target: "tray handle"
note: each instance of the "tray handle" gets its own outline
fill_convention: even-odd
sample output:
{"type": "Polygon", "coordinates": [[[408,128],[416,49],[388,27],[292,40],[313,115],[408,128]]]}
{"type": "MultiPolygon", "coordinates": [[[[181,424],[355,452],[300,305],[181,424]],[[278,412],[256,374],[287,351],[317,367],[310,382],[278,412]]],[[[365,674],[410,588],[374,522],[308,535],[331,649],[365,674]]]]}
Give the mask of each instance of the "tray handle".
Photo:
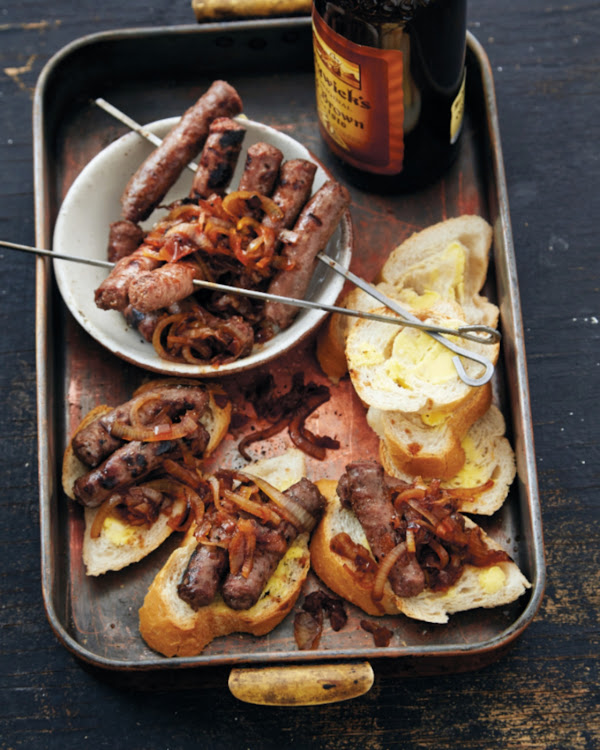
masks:
{"type": "Polygon", "coordinates": [[[303,706],[327,704],[351,699],[362,695],[369,691],[374,681],[374,673],[369,661],[354,661],[346,663],[313,664],[250,668],[235,668],[231,670],[228,683],[231,693],[241,701],[260,705],[281,706],[303,706]]]}

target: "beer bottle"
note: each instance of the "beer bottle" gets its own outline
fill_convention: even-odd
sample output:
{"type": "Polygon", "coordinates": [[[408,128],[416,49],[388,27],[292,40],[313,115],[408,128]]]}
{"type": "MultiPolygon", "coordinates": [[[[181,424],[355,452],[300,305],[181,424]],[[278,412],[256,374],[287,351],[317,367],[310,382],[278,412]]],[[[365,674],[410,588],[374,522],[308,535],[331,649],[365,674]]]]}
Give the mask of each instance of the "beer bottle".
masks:
{"type": "Polygon", "coordinates": [[[438,178],[456,157],[463,123],[465,87],[466,0],[314,0],[312,14],[317,104],[321,134],[332,152],[339,157],[350,180],[367,189],[400,191],[422,187],[438,178]]]}

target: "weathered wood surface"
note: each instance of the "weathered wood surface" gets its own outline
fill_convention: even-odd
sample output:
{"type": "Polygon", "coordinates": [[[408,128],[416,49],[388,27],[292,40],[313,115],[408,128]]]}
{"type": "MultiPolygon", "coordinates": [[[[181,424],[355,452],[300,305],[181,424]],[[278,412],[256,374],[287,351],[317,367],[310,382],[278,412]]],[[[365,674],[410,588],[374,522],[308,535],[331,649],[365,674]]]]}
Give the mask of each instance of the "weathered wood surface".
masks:
{"type": "MultiPolygon", "coordinates": [[[[120,747],[145,748],[313,747],[330,748],[538,748],[586,750],[600,746],[598,645],[600,610],[598,473],[600,374],[598,216],[600,118],[600,2],[472,1],[469,26],[486,48],[494,70],[523,309],[548,568],[546,596],[536,620],[503,658],[477,672],[429,677],[399,677],[392,663],[376,664],[376,682],[370,693],[347,704],[298,709],[257,708],[237,702],[226,690],[228,669],[149,675],[135,683],[83,667],[56,640],[45,617],[40,588],[34,342],[34,265],[31,258],[0,249],[4,270],[0,282],[1,369],[0,500],[0,748],[120,747]]],[[[83,35],[106,29],[194,22],[188,2],[70,3],[60,0],[54,5],[8,0],[0,10],[0,159],[2,164],[0,236],[13,241],[34,245],[31,115],[32,91],[44,63],[65,44],[83,35]]]]}

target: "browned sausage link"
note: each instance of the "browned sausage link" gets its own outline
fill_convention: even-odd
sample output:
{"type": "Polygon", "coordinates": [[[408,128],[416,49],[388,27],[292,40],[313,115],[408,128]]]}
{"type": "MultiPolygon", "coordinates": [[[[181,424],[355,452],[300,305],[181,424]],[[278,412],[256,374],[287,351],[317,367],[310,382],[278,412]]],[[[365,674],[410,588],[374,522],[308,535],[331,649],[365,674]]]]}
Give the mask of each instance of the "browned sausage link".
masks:
{"type": "Polygon", "coordinates": [[[117,262],[107,277],[95,291],[95,304],[101,309],[122,311],[129,305],[128,289],[131,282],[138,274],[158,267],[160,262],[143,255],[141,247],[133,253],[117,262]]]}
{"type": "Polygon", "coordinates": [[[128,325],[132,328],[136,329],[146,341],[151,342],[154,331],[160,319],[167,312],[164,310],[160,310],[144,313],[136,309],[130,304],[124,309],[123,314],[128,325]]]}
{"type": "Polygon", "coordinates": [[[317,168],[315,164],[307,160],[301,159],[295,159],[283,163],[280,169],[278,181],[272,196],[273,200],[284,213],[280,220],[271,215],[266,215],[262,223],[278,232],[284,228],[289,229],[293,227],[303,207],[308,200],[311,194],[313,180],[317,168]]]}
{"type": "MultiPolygon", "coordinates": [[[[285,242],[282,252],[291,264],[291,268],[279,271],[273,279],[268,289],[270,293],[302,299],[308,288],[315,266],[317,253],[324,249],[335,230],[344,211],[350,203],[349,194],[345,187],[334,181],[328,181],[313,196],[303,209],[294,227],[296,240],[285,242]]],[[[298,310],[288,305],[269,300],[264,307],[264,318],[282,330],[290,325],[298,310]]]]}
{"type": "Polygon", "coordinates": [[[192,554],[183,577],[177,588],[179,597],[189,605],[192,609],[196,610],[211,603],[216,595],[222,578],[226,570],[228,559],[227,550],[221,547],[204,545],[200,542],[192,554]]]}
{"type": "Polygon", "coordinates": [[[190,193],[191,198],[207,198],[212,194],[224,195],[226,189],[230,182],[237,163],[245,131],[243,127],[230,118],[221,117],[216,119],[210,126],[209,134],[203,149],[190,193]]]}
{"type": "Polygon", "coordinates": [[[108,256],[108,260],[114,263],[134,252],[143,241],[145,234],[143,229],[133,222],[129,220],[121,220],[111,223],[109,231],[108,256]]]}
{"type": "Polygon", "coordinates": [[[173,420],[188,412],[193,412],[198,418],[204,413],[209,401],[206,391],[202,388],[186,387],[166,387],[150,391],[146,391],[103,415],[76,433],[72,441],[72,447],[77,457],[88,466],[95,467],[123,443],[112,435],[112,429],[115,422],[131,425],[134,409],[141,424],[150,424],[161,412],[173,420]]]}
{"type": "Polygon", "coordinates": [[[121,198],[122,216],[134,222],[142,221],[149,216],[176,181],[187,164],[195,157],[202,147],[207,137],[210,123],[218,117],[232,117],[242,112],[242,102],[234,88],[225,81],[215,81],[203,96],[191,107],[186,111],[178,123],[144,162],[129,181],[121,198]]]}
{"type": "Polygon", "coordinates": [[[89,507],[97,507],[114,492],[125,487],[146,476],[161,465],[166,455],[177,447],[177,441],[169,441],[146,443],[132,441],[123,445],[115,451],[99,466],[81,477],[74,483],[74,490],[75,498],[83,505],[89,507]]]}
{"type": "Polygon", "coordinates": [[[194,265],[184,262],[166,263],[158,268],[138,275],[131,282],[128,290],[129,302],[134,308],[143,313],[154,311],[189,297],[194,291],[193,281],[197,273],[197,269],[194,265]]]}
{"type": "MultiPolygon", "coordinates": [[[[226,577],[222,589],[223,600],[233,609],[240,610],[248,609],[257,602],[265,586],[291,543],[298,534],[298,530],[289,522],[283,521],[274,529],[270,529],[257,536],[257,544],[254,554],[252,568],[246,578],[241,572],[234,574],[229,573],[226,577]]],[[[305,478],[286,490],[285,494],[296,503],[318,520],[325,505],[325,500],[316,486],[305,478]]]]}
{"type": "MultiPolygon", "coordinates": [[[[384,469],[374,461],[358,461],[348,465],[338,484],[338,494],[343,504],[351,507],[362,526],[374,556],[379,563],[400,541],[395,531],[398,519],[392,503],[390,490],[385,481],[384,469]]],[[[393,590],[398,596],[408,597],[417,595],[424,587],[425,581],[423,572],[414,559],[409,559],[405,553],[395,564],[389,574],[389,580],[393,590]]]]}
{"type": "Polygon", "coordinates": [[[273,191],[278,175],[283,156],[282,152],[271,144],[260,142],[249,147],[243,172],[240,181],[238,189],[242,191],[253,191],[269,197],[273,191]]]}

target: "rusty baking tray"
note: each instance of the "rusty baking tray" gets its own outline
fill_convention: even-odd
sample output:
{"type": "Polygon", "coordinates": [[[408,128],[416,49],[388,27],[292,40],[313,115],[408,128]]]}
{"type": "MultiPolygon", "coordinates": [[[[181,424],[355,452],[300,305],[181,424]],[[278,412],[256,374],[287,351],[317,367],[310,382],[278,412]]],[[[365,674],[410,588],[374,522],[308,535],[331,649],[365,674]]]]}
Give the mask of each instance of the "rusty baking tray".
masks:
{"type": "MultiPolygon", "coordinates": [[[[495,393],[507,420],[507,433],[517,453],[518,477],[502,510],[481,525],[507,548],[533,585],[528,593],[511,606],[452,615],[449,625],[435,626],[401,617],[384,620],[396,632],[388,648],[375,648],[372,637],[358,626],[361,615],[349,605],[349,624],[338,634],[326,628],[317,651],[299,652],[294,642],[292,615],[265,638],[236,635],[215,640],[200,657],[165,659],[147,648],[138,634],[137,612],[150,581],[178,540],[174,538],[143,562],[97,580],[85,576],[81,559],[82,514],[60,491],[60,460],[69,435],[83,414],[97,403],[122,401],[149,375],[107,353],[73,321],[58,293],[48,261],[37,259],[37,343],[42,579],[43,595],[49,621],[60,641],[82,660],[114,671],[214,665],[254,666],[396,658],[399,670],[413,659],[421,670],[430,670],[436,659],[444,661],[445,669],[465,670],[495,659],[531,622],[540,603],[546,578],[520,303],[491,69],[481,45],[469,34],[467,111],[461,152],[453,168],[431,188],[409,195],[378,196],[351,187],[356,244],[351,269],[371,280],[387,254],[413,231],[460,213],[480,213],[494,226],[494,250],[486,293],[500,305],[503,337],[501,363],[495,376],[495,393]]],[[[34,106],[36,246],[49,248],[58,209],[72,181],[92,157],[126,130],[90,102],[100,95],[142,123],[182,113],[217,77],[229,80],[242,95],[247,115],[289,133],[309,147],[336,175],[339,169],[319,138],[315,105],[310,19],[302,18],[192,26],[123,30],[84,37],[63,49],[48,63],[38,81],[34,106]]],[[[343,445],[323,462],[308,460],[309,478],[339,477],[351,457],[377,454],[377,441],[366,425],[364,412],[347,379],[332,389],[332,399],[319,410],[318,431],[336,435],[343,445]]],[[[315,362],[313,340],[308,340],[271,367],[281,383],[299,369],[318,382],[326,380],[315,362]]],[[[231,434],[217,457],[224,462],[236,462],[238,433],[231,434]]],[[[287,446],[285,434],[262,450],[275,452],[287,446]]],[[[243,393],[244,383],[230,378],[224,386],[243,393]]]]}

